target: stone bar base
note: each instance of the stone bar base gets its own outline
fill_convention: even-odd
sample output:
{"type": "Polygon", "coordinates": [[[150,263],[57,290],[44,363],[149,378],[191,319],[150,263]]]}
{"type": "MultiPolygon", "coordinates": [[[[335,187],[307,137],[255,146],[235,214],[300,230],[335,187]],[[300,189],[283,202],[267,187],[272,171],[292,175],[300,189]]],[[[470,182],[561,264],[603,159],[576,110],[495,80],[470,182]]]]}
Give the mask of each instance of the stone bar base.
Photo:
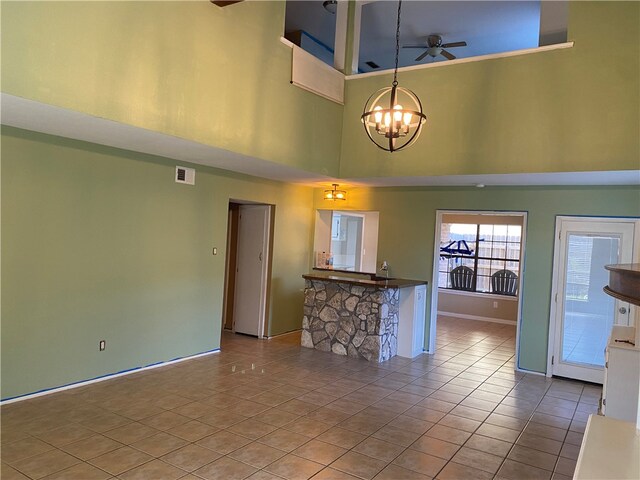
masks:
{"type": "Polygon", "coordinates": [[[370,361],[381,362],[389,359],[397,354],[397,339],[399,315],[399,288],[382,288],[375,286],[362,286],[334,280],[305,280],[305,296],[302,341],[302,346],[354,357],[360,357],[370,361]]]}

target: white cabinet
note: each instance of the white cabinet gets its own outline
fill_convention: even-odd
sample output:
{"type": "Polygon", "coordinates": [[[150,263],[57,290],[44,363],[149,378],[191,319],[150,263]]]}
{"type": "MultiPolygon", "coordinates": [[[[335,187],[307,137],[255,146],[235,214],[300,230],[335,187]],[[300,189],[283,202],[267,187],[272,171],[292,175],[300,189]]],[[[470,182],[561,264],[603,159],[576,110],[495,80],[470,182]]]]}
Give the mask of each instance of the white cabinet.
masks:
{"type": "Polygon", "coordinates": [[[640,347],[625,342],[635,342],[635,327],[617,326],[612,327],[611,335],[608,342],[605,359],[605,375],[603,389],[603,398],[602,411],[605,416],[635,423],[638,417],[638,403],[640,376],[640,347]]]}
{"type": "Polygon", "coordinates": [[[410,287],[400,288],[400,303],[398,333],[398,344],[397,355],[402,357],[413,358],[423,353],[426,303],[426,284],[410,287]]]}

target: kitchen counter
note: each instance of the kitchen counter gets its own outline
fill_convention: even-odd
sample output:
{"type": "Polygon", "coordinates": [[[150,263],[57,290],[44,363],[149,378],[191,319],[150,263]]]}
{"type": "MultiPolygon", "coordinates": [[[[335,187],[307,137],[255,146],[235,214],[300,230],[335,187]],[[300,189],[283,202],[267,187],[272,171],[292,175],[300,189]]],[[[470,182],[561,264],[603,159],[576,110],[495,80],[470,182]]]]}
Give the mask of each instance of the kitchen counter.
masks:
{"type": "Polygon", "coordinates": [[[401,279],[359,278],[354,276],[309,274],[302,276],[305,280],[303,330],[301,340],[302,346],[377,362],[385,361],[398,354],[398,331],[401,299],[400,290],[408,290],[412,292],[416,287],[427,285],[425,281],[401,279]]]}
{"type": "Polygon", "coordinates": [[[358,278],[356,273],[352,276],[333,275],[307,274],[302,277],[308,280],[332,281],[364,286],[374,286],[380,288],[397,288],[412,287],[420,285],[426,285],[428,281],[394,278],[389,278],[389,279],[378,277],[374,280],[366,277],[358,278]]]}

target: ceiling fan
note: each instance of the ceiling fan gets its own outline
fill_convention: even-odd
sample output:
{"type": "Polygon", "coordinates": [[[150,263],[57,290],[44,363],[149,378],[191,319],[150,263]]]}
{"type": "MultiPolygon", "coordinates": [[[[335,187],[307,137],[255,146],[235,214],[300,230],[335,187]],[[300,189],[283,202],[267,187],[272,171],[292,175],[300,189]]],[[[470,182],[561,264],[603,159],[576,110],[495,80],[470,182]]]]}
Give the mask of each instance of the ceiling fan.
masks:
{"type": "MultiPolygon", "coordinates": [[[[427,37],[426,51],[417,57],[414,61],[420,61],[428,55],[434,58],[441,55],[451,61],[457,57],[444,49],[447,48],[462,47],[468,45],[465,41],[446,43],[443,44],[441,35],[433,34],[427,37]]],[[[423,45],[403,45],[403,48],[417,48],[424,49],[426,45],[422,44],[423,45]]]]}

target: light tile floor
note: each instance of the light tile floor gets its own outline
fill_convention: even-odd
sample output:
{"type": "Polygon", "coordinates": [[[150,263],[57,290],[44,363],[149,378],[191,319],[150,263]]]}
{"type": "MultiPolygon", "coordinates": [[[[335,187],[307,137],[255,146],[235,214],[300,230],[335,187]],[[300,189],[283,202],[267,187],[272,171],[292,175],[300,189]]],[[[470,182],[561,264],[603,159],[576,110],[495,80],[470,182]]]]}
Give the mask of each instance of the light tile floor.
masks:
{"type": "Polygon", "coordinates": [[[2,407],[2,479],[190,479],[394,479],[567,479],[572,476],[587,416],[596,411],[601,388],[580,383],[514,372],[514,328],[503,325],[452,319],[439,320],[438,350],[434,356],[423,355],[411,361],[397,357],[380,365],[298,347],[299,334],[265,341],[224,333],[221,353],[2,407]]]}

